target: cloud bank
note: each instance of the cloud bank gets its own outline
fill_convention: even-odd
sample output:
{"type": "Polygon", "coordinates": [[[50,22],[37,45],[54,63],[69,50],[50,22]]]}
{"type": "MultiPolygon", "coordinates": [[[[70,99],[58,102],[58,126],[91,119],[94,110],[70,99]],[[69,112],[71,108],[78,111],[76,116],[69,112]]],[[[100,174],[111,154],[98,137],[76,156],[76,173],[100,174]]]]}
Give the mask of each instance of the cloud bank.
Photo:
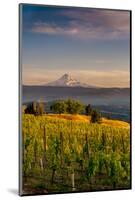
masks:
{"type": "Polygon", "coordinates": [[[53,15],[54,19],[50,21],[42,18],[42,20],[35,21],[32,26],[31,29],[32,32],[35,33],[45,34],[52,35],[75,36],[75,37],[93,39],[118,39],[129,38],[130,30],[130,17],[129,12],[116,11],[108,10],[100,10],[76,9],[75,10],[69,9],[65,9],[67,10],[57,12],[56,14],[57,20],[55,20],[55,15],[54,17],[53,15]]]}

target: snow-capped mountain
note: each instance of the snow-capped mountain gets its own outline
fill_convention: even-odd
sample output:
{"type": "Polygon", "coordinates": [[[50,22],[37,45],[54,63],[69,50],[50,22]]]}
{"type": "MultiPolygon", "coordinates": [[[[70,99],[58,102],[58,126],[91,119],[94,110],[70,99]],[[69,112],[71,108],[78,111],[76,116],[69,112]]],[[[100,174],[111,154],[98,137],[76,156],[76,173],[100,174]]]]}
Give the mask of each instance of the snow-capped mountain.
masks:
{"type": "Polygon", "coordinates": [[[65,74],[57,80],[49,83],[48,82],[47,86],[61,86],[65,87],[63,86],[72,87],[95,87],[93,86],[89,86],[88,84],[82,83],[77,80],[73,78],[68,74],[65,74]]]}

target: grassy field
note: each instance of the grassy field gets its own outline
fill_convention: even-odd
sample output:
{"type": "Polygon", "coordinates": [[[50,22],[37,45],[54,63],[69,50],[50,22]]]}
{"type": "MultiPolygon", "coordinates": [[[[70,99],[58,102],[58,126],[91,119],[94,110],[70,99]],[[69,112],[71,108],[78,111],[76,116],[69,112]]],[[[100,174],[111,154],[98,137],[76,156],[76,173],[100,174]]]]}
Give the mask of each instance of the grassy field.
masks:
{"type": "Polygon", "coordinates": [[[46,193],[68,192],[79,191],[90,191],[110,189],[130,188],[130,127],[128,123],[116,120],[111,120],[103,118],[101,124],[91,123],[89,117],[84,115],[54,114],[48,114],[41,116],[36,116],[28,114],[23,114],[22,130],[23,146],[23,194],[46,193]]]}
{"type": "MultiPolygon", "coordinates": [[[[82,121],[88,123],[90,123],[90,118],[91,120],[90,116],[83,115],[79,115],[63,114],[49,114],[47,115],[49,119],[49,117],[51,117],[57,119],[63,119],[67,120],[82,121]]],[[[114,127],[125,128],[129,129],[130,127],[129,123],[122,121],[118,120],[114,120],[103,118],[102,117],[102,121],[101,125],[113,126],[114,127]]]]}

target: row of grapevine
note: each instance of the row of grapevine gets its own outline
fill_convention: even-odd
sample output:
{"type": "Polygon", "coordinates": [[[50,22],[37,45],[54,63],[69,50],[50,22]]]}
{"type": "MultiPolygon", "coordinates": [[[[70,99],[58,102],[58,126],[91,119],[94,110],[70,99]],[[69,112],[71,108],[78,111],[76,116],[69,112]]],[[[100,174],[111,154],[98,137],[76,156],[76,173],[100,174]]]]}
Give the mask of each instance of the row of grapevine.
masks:
{"type": "Polygon", "coordinates": [[[23,168],[24,186],[28,181],[31,187],[44,188],[48,192],[75,191],[83,191],[122,188],[128,188],[130,184],[130,134],[129,129],[123,128],[117,128],[79,121],[75,121],[62,119],[50,118],[46,115],[42,116],[37,116],[25,114],[23,116],[22,132],[23,136],[23,168]],[[35,179],[34,184],[31,180],[35,179]]]}

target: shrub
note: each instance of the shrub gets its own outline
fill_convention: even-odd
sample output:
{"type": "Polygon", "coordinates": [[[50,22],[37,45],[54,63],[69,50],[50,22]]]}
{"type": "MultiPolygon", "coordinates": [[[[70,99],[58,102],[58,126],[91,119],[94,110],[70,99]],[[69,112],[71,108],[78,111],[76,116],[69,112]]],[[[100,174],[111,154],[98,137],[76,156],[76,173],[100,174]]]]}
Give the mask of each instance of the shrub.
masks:
{"type": "Polygon", "coordinates": [[[91,122],[94,123],[101,123],[101,119],[102,120],[100,112],[96,110],[93,110],[91,116],[91,122]]]}
{"type": "Polygon", "coordinates": [[[92,108],[91,104],[88,104],[85,108],[86,115],[91,115],[92,113],[92,108]]]}

